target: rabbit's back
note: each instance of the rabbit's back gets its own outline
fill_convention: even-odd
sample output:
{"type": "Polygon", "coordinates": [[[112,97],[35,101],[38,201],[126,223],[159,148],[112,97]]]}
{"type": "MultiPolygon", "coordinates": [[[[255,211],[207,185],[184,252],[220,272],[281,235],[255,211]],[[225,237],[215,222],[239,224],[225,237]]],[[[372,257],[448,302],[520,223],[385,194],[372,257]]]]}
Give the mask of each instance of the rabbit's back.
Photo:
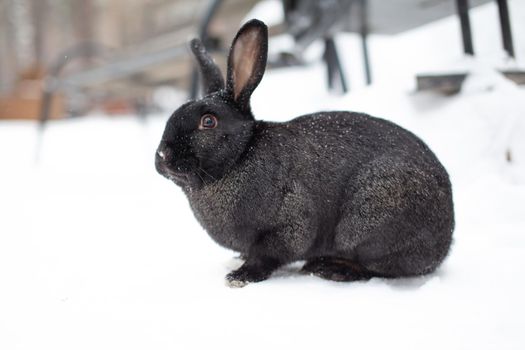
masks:
{"type": "MultiPolygon", "coordinates": [[[[356,186],[355,180],[366,166],[372,164],[379,166],[381,161],[389,163],[393,159],[406,165],[411,164],[408,168],[416,168],[434,178],[444,187],[450,187],[448,175],[432,151],[415,135],[391,122],[359,113],[349,112],[323,112],[299,117],[285,123],[261,123],[260,132],[256,133],[256,143],[261,149],[255,157],[258,164],[276,164],[276,166],[263,166],[263,172],[276,172],[289,181],[301,181],[313,192],[319,193],[321,197],[324,192],[349,192],[356,186]]],[[[334,193],[332,197],[338,196],[334,193]]]]}

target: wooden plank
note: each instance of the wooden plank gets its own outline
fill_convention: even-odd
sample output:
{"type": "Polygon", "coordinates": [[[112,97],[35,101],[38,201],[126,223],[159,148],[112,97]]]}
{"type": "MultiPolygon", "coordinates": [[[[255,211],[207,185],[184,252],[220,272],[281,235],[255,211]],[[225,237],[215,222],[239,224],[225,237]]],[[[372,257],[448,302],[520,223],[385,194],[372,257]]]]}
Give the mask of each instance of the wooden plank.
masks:
{"type": "Polygon", "coordinates": [[[467,73],[454,73],[452,74],[444,74],[440,75],[436,74],[432,75],[417,75],[416,79],[417,83],[417,91],[436,91],[448,95],[454,94],[459,92],[463,83],[467,76],[467,73]]]}

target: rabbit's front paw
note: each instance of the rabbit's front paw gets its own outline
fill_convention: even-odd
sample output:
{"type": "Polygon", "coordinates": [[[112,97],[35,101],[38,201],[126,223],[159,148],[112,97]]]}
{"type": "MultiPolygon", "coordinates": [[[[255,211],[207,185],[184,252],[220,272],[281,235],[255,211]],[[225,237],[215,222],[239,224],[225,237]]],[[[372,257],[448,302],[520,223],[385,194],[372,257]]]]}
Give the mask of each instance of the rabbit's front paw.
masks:
{"type": "Polygon", "coordinates": [[[258,268],[244,264],[238,269],[226,275],[226,284],[230,287],[235,288],[239,288],[243,287],[249,283],[254,282],[259,282],[264,280],[268,278],[271,274],[273,269],[271,270],[263,268],[258,268]]]}

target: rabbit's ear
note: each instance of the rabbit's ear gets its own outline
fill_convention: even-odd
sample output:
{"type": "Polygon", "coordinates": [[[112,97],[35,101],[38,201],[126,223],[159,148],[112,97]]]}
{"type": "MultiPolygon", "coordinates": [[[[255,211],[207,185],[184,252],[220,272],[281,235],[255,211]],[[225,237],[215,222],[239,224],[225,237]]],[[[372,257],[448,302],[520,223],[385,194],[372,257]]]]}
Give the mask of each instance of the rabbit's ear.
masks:
{"type": "Polygon", "coordinates": [[[201,72],[203,81],[204,89],[205,93],[208,94],[218,91],[224,88],[224,80],[220,70],[206,50],[200,39],[194,38],[196,39],[191,40],[190,45],[192,51],[195,56],[200,67],[201,72]]]}
{"type": "Polygon", "coordinates": [[[248,110],[250,97],[252,93],[261,80],[265,70],[267,58],[268,36],[268,30],[265,24],[258,20],[254,19],[244,24],[237,34],[233,42],[228,59],[227,88],[233,99],[243,110],[248,110]]]}

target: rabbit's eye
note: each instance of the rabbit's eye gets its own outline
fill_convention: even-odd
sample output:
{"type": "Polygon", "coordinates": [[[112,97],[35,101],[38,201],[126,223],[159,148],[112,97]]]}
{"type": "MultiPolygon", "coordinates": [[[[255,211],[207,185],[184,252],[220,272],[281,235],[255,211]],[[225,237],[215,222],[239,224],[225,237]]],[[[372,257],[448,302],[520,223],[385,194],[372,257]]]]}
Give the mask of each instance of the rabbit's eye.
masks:
{"type": "Polygon", "coordinates": [[[214,115],[210,114],[206,114],[202,116],[200,122],[199,129],[212,129],[216,127],[217,125],[217,119],[214,115]]]}

